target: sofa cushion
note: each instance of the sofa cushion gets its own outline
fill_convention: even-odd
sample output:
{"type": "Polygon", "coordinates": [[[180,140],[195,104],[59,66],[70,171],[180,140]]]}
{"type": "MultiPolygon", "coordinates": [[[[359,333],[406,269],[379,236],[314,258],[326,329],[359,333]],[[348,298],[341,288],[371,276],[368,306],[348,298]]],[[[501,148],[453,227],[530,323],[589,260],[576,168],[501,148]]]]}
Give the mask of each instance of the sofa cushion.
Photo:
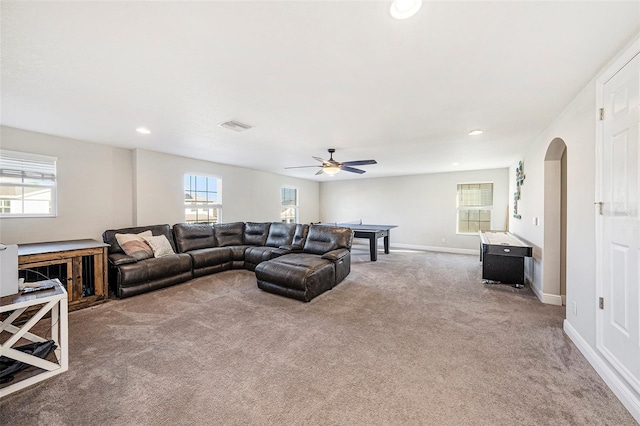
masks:
{"type": "Polygon", "coordinates": [[[265,291],[308,302],[320,294],[332,288],[335,284],[335,265],[331,262],[316,255],[296,253],[297,254],[288,254],[257,265],[255,270],[258,287],[265,291]]]}
{"type": "Polygon", "coordinates": [[[294,235],[296,231],[296,224],[277,222],[271,224],[268,235],[267,239],[264,245],[271,247],[278,247],[286,245],[291,245],[293,241],[294,235]]]}
{"type": "Polygon", "coordinates": [[[218,247],[220,247],[239,245],[243,245],[244,239],[244,222],[234,222],[236,223],[217,224],[213,227],[218,247]]]}
{"type": "Polygon", "coordinates": [[[303,247],[305,243],[308,236],[309,225],[303,224],[296,224],[296,228],[293,240],[291,244],[298,247],[303,247]]]}
{"type": "Polygon", "coordinates": [[[287,288],[292,288],[298,290],[305,290],[309,285],[316,286],[325,286],[329,288],[333,287],[334,268],[332,263],[318,257],[309,265],[299,265],[282,262],[277,260],[290,255],[287,254],[269,262],[263,262],[256,267],[256,278],[261,281],[269,282],[287,288]]]}
{"type": "Polygon", "coordinates": [[[235,261],[244,261],[245,259],[245,251],[249,248],[255,246],[243,245],[239,245],[237,246],[231,246],[227,247],[231,250],[232,255],[232,259],[235,261]]]}
{"type": "Polygon", "coordinates": [[[114,253],[108,255],[108,259],[110,263],[111,264],[115,266],[124,264],[129,263],[136,263],[137,261],[134,257],[126,255],[127,254],[121,253],[114,253]]]}
{"type": "Polygon", "coordinates": [[[269,261],[279,263],[295,266],[312,269],[318,267],[319,265],[334,264],[329,259],[324,259],[320,256],[312,254],[306,253],[291,253],[276,258],[269,261]]]}
{"type": "Polygon", "coordinates": [[[249,264],[256,265],[263,261],[269,260],[275,257],[277,257],[287,252],[276,247],[260,246],[255,246],[253,247],[248,247],[245,251],[245,262],[249,264]]]}
{"type": "Polygon", "coordinates": [[[206,248],[216,247],[216,243],[213,226],[209,224],[197,223],[181,223],[173,225],[173,229],[176,241],[177,251],[182,253],[194,250],[206,248]]]}
{"type": "Polygon", "coordinates": [[[244,230],[244,244],[247,245],[264,246],[266,242],[270,227],[271,223],[260,223],[246,222],[244,230]]]}
{"type": "Polygon", "coordinates": [[[176,254],[159,258],[152,258],[139,262],[119,265],[120,283],[120,287],[126,287],[145,282],[161,279],[182,273],[190,273],[192,268],[190,255],[185,254],[176,254]]]}
{"type": "Polygon", "coordinates": [[[351,249],[353,234],[351,229],[339,227],[319,225],[310,225],[308,233],[303,249],[304,253],[323,254],[333,250],[342,248],[351,249]]]}
{"type": "Polygon", "coordinates": [[[226,247],[215,247],[213,248],[206,248],[193,250],[188,253],[192,258],[194,269],[200,269],[213,266],[228,264],[232,261],[232,252],[230,248],[226,247]]]}

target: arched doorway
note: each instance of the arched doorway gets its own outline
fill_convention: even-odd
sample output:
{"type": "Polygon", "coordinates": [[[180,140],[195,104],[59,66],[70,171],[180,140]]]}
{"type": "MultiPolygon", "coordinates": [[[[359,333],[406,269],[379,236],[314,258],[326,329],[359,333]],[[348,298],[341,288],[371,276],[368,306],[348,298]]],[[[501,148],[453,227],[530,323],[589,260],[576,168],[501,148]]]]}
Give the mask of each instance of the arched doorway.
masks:
{"type": "Polygon", "coordinates": [[[567,164],[566,143],[560,138],[555,138],[550,143],[545,156],[544,168],[544,237],[542,277],[543,293],[550,295],[559,296],[558,300],[564,305],[566,301],[566,259],[567,197],[567,178],[566,168],[567,164]]]}

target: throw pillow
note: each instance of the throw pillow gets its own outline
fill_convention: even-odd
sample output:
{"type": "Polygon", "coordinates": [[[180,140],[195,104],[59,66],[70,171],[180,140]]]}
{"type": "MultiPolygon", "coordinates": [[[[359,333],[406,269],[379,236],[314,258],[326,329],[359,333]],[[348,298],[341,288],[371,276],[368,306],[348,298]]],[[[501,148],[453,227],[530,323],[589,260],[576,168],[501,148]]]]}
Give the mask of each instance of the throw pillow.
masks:
{"type": "Polygon", "coordinates": [[[159,236],[143,236],[144,239],[149,245],[152,248],[154,257],[158,258],[175,254],[175,253],[171,245],[165,235],[161,235],[159,236]]]}
{"type": "Polygon", "coordinates": [[[122,250],[128,255],[133,257],[138,261],[153,257],[153,252],[150,246],[144,241],[143,237],[147,236],[151,237],[153,233],[149,230],[138,234],[116,234],[115,237],[122,250]]]}

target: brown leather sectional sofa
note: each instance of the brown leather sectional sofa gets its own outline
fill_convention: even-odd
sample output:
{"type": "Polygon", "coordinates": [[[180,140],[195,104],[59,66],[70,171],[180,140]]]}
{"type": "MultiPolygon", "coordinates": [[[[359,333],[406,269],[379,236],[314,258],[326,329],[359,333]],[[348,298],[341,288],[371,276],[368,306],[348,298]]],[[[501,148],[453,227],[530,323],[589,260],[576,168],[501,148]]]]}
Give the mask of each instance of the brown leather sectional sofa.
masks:
{"type": "Polygon", "coordinates": [[[109,245],[109,285],[116,296],[122,298],[173,285],[193,278],[231,269],[247,269],[256,273],[258,287],[272,293],[307,301],[332,288],[344,279],[350,272],[350,252],[353,236],[351,229],[331,226],[275,223],[236,222],[224,224],[191,224],[161,225],[110,230],[103,232],[103,241],[109,245]],[[138,260],[125,254],[116,240],[116,234],[137,234],[149,230],[154,236],[165,235],[176,253],[168,256],[138,260]]]}

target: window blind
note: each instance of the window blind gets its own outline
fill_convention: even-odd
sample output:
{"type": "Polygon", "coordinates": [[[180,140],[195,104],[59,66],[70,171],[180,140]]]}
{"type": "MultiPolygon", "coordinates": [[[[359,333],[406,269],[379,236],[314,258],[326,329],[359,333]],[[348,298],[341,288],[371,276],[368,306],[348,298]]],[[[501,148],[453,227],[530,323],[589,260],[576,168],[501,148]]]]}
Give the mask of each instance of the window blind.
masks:
{"type": "Polygon", "coordinates": [[[56,178],[56,167],[57,157],[52,157],[27,153],[4,150],[0,150],[0,182],[5,183],[12,183],[19,180],[24,183],[49,186],[55,184],[56,178]]]}

